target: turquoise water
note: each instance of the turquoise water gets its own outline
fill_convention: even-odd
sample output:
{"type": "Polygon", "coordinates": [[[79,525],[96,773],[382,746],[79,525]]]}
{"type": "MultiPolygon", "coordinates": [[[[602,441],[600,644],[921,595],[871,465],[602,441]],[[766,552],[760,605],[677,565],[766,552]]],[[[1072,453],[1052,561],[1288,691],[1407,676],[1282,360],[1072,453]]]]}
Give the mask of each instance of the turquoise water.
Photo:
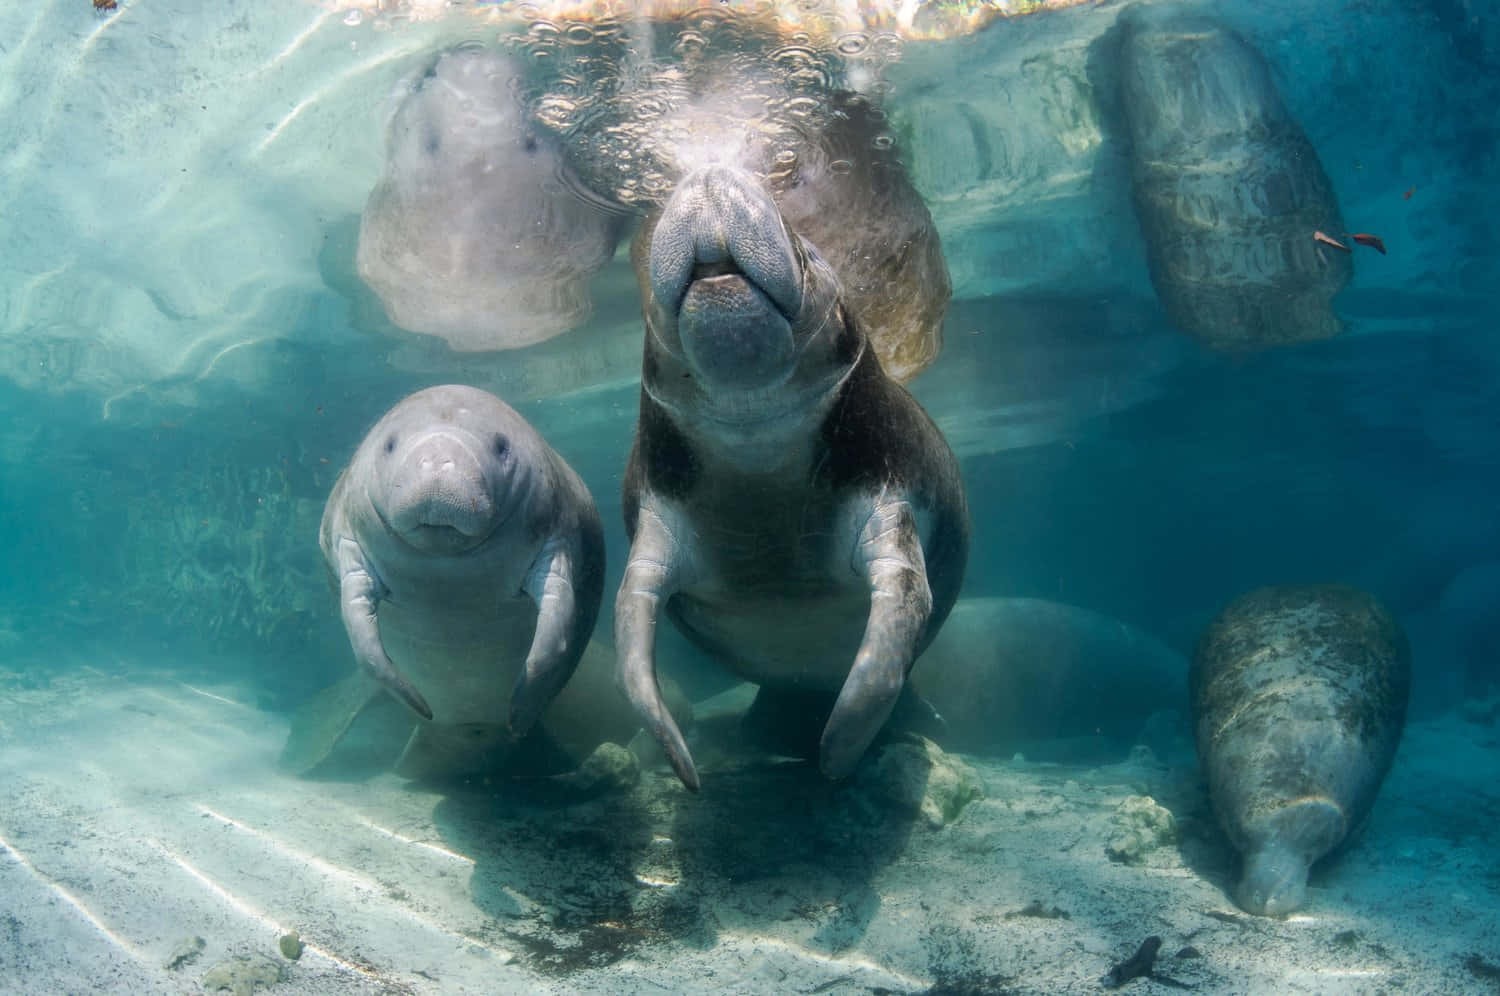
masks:
{"type": "MultiPolygon", "coordinates": [[[[357,11],[295,0],[210,5],[124,0],[112,11],[55,0],[0,10],[0,739],[0,992],[193,992],[216,961],[264,949],[293,924],[329,958],[283,962],[286,992],[632,991],[765,991],[1085,992],[1149,932],[1204,949],[1214,969],[1162,968],[1211,992],[1484,991],[1498,963],[1493,859],[1494,685],[1500,678],[1500,283],[1495,176],[1500,175],[1500,18],[1477,2],[1188,4],[1243,37],[1310,153],[1277,145],[1280,125],[1252,124],[1159,159],[1223,170],[1216,203],[1183,207],[1211,233],[1154,235],[1143,202],[1143,100],[1121,82],[1119,3],[1043,11],[936,40],[863,32],[872,54],[839,61],[839,35],[802,37],[625,16],[615,39],[535,57],[536,17],[501,3],[357,11]],[[967,847],[897,820],[901,833],[859,837],[875,817],[803,775],[724,764],[724,787],[689,798],[651,761],[635,802],[559,802],[544,791],[469,806],[474,786],[414,795],[388,769],[399,735],[361,727],[340,768],[307,781],[274,770],[291,713],[353,666],[316,535],[330,489],[369,426],[406,394],[434,383],[473,383],[511,402],[579,473],[598,502],[608,555],[599,636],[606,640],[627,548],[620,494],[640,396],[641,315],[626,237],[586,283],[590,313],[564,334],[520,349],[460,351],[393,321],[355,266],[361,214],[387,160],[387,122],[437,54],[465,42],[533,57],[524,96],[582,87],[578,113],[527,125],[568,151],[568,191],[587,186],[626,228],[658,194],[621,196],[596,156],[672,143],[644,112],[606,144],[588,90],[651,88],[650,66],[671,66],[690,27],[711,40],[698,88],[736,58],[772,60],[789,45],[872,102],[941,239],[953,288],[938,359],[909,384],[959,457],[974,530],[962,598],[1040,599],[1089,611],[1157,641],[1184,667],[1203,629],[1233,597],[1260,585],[1339,581],[1373,592],[1399,620],[1412,650],[1411,732],[1361,844],[1315,888],[1310,927],[1258,961],[1232,939],[1197,940],[1181,916],[1139,929],[1132,906],[1230,909],[1234,862],[1195,779],[1186,702],[1124,672],[1118,705],[1141,735],[1071,747],[1100,655],[1058,657],[1059,692],[1037,678],[1027,733],[973,760],[987,795],[1070,799],[1033,807],[1046,830],[965,816],[973,849],[1003,852],[996,834],[1062,834],[1080,785],[1143,785],[1182,825],[1179,870],[1199,893],[1132,893],[1126,865],[1108,870],[1122,910],[1114,920],[1064,885],[976,897],[994,924],[954,905],[967,847]],[[1299,276],[1327,284],[1334,338],[1226,348],[1223,314],[1198,327],[1172,304],[1160,270],[1172,251],[1196,257],[1221,287],[1253,286],[1278,264],[1235,254],[1276,222],[1277,168],[1305,183],[1315,153],[1351,253],[1299,241],[1299,276]],[[479,873],[432,893],[433,872],[361,845],[315,813],[320,793],[398,835],[427,820],[479,873]],[[1469,889],[1425,896],[1462,911],[1471,931],[1449,945],[1402,921],[1398,902],[1350,885],[1390,863],[1397,892],[1413,853],[1469,889]],[[180,801],[186,820],[249,827],[307,859],[239,850],[217,871],[168,815],[180,801]],[[739,847],[752,858],[789,854],[780,898],[733,908],[739,847]],[[623,885],[603,899],[589,892],[593,862],[631,880],[670,876],[683,898],[645,902],[623,885]],[[1357,930],[1364,975],[1282,975],[1272,966],[1340,958],[1339,929],[1357,930]],[[1036,900],[1073,910],[1041,936],[1009,934],[1002,914],[1036,900]],[[327,886],[335,867],[401,908],[360,918],[368,896],[327,886]],[[1016,750],[1083,766],[1023,777],[1007,766],[1016,750]],[[445,930],[491,951],[482,969],[459,947],[412,953],[445,930]],[[161,969],[174,942],[198,934],[209,946],[188,968],[161,969]],[[1162,768],[1110,776],[1136,742],[1152,745],[1162,768]],[[594,944],[604,932],[637,932],[573,962],[545,945],[594,944]],[[664,865],[651,840],[692,833],[700,844],[664,865]],[[796,801],[746,840],[713,821],[746,828],[782,799],[796,801]],[[1412,753],[1414,744],[1464,758],[1457,771],[1412,753]],[[882,883],[920,856],[940,873],[882,883]],[[274,864],[279,892],[235,875],[274,864]],[[98,819],[93,856],[68,837],[98,819]],[[771,939],[748,962],[736,930],[771,939]],[[796,914],[812,924],[806,937],[777,933],[796,914]],[[1354,244],[1348,233],[1378,234],[1388,252],[1354,244]],[[905,949],[895,910],[923,941],[905,949]],[[838,887],[808,886],[823,865],[838,887]]],[[[691,698],[708,699],[731,680],[681,648],[675,675],[691,698]]],[[[666,187],[691,156],[656,150],[666,187]]],[[[1272,306],[1272,324],[1294,339],[1304,317],[1272,306]]],[[[1214,110],[1211,87],[1173,98],[1214,110]]]]}

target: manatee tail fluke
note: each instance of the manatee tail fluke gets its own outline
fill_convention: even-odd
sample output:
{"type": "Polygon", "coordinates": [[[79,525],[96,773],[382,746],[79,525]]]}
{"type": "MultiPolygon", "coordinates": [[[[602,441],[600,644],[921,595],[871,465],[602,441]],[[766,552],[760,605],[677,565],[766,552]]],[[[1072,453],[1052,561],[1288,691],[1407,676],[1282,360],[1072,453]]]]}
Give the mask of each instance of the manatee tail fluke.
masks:
{"type": "Polygon", "coordinates": [[[1236,903],[1245,911],[1256,915],[1278,916],[1290,913],[1301,907],[1305,901],[1309,864],[1306,857],[1291,848],[1273,843],[1246,855],[1241,880],[1236,891],[1236,903]]]}
{"type": "Polygon", "coordinates": [[[309,772],[327,758],[358,716],[383,689],[363,670],[356,670],[340,681],[322,690],[300,706],[293,716],[288,738],[278,761],[281,770],[299,775],[309,772]]]}

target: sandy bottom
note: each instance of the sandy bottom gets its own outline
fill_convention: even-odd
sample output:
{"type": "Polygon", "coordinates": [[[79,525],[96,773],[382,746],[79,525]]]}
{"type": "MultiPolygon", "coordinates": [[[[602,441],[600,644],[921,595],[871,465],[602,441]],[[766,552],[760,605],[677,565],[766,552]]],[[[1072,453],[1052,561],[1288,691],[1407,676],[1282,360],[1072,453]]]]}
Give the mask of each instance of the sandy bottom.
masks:
{"type": "Polygon", "coordinates": [[[1190,766],[1169,767],[1144,754],[1097,769],[967,758],[986,795],[940,829],[852,784],[830,786],[802,765],[763,759],[704,765],[702,795],[688,796],[667,771],[647,770],[635,789],[575,803],[537,782],[442,793],[410,787],[388,773],[297,780],[275,770],[286,721],[247,706],[244,689],[186,684],[166,675],[121,677],[90,672],[57,678],[40,690],[0,682],[0,991],[198,993],[223,961],[260,953],[279,993],[1096,993],[1102,977],[1152,934],[1163,939],[1155,977],[1128,982],[1126,992],[1169,992],[1183,986],[1214,993],[1456,993],[1500,990],[1500,865],[1496,861],[1496,730],[1460,720],[1412,725],[1368,829],[1338,861],[1315,874],[1307,908],[1285,921],[1241,915],[1225,895],[1235,872],[1190,766]],[[1175,839],[1141,823],[1132,864],[1109,856],[1131,827],[1132,796],[1149,796],[1175,817],[1175,839]],[[295,963],[278,954],[278,937],[296,928],[306,947],[295,963]],[[174,969],[165,967],[180,943],[198,936],[203,951],[174,969]]]}

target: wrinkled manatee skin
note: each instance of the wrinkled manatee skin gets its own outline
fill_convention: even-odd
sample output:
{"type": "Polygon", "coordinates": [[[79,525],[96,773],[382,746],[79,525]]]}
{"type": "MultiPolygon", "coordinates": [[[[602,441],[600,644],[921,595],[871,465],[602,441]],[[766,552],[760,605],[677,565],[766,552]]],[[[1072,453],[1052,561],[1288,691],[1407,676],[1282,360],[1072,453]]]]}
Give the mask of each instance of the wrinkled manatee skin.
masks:
{"type": "Polygon", "coordinates": [[[1262,588],[1232,602],[1207,629],[1193,657],[1189,684],[1197,747],[1219,823],[1245,863],[1235,901],[1248,912],[1279,916],[1297,909],[1304,901],[1308,868],[1343,842],[1368,814],[1397,749],[1406,716],[1411,674],[1409,643],[1392,615],[1370,595],[1340,584],[1262,588]]]}

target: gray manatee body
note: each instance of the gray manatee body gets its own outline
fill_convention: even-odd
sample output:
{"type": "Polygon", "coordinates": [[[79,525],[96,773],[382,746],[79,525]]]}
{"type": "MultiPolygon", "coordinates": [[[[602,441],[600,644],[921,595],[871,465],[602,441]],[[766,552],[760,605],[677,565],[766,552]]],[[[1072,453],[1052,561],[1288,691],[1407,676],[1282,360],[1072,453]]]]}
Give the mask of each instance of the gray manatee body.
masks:
{"type": "Polygon", "coordinates": [[[1232,602],[1204,632],[1191,666],[1190,691],[1197,746],[1219,822],[1245,862],[1235,901],[1248,912],[1279,916],[1303,904],[1309,867],[1340,844],[1366,817],[1394,757],[1404,725],[1410,684],[1410,655],[1406,638],[1390,613],[1368,594],[1340,584],[1259,588],[1232,602]]]}
{"type": "Polygon", "coordinates": [[[813,246],[789,229],[771,196],[750,173],[728,166],[709,166],[685,176],[649,233],[649,252],[638,259],[645,298],[646,337],[640,417],[624,485],[624,509],[631,547],[616,605],[616,645],[624,687],[686,786],[696,789],[699,778],[682,735],[661,702],[655,674],[655,630],[664,609],[690,639],[765,691],[826,696],[831,705],[818,747],[822,771],[833,778],[848,774],[889,717],[914,660],[938,630],[957,596],[967,557],[969,522],[957,462],[937,428],[907,392],[888,376],[843,300],[841,285],[813,246]]]}
{"type": "Polygon", "coordinates": [[[390,120],[384,172],[369,196],[361,218],[357,255],[359,277],[376,293],[392,321],[406,330],[439,336],[457,351],[505,350],[537,343],[581,325],[591,312],[588,279],[610,259],[623,228],[623,217],[572,193],[558,140],[533,127],[518,92],[522,85],[520,64],[497,50],[464,45],[440,55],[424,74],[412,82],[390,120]]]}
{"type": "Polygon", "coordinates": [[[493,767],[535,723],[570,679],[589,642],[602,593],[603,541],[597,509],[582,481],[521,416],[494,396],[469,386],[447,385],[416,392],[393,407],[367,435],[332,490],[321,524],[319,545],[339,587],[342,617],[357,659],[368,675],[409,707],[419,721],[397,770],[412,777],[459,776],[493,767]]]}
{"type": "Polygon", "coordinates": [[[1341,240],[1344,230],[1333,188],[1312,145],[1279,96],[1265,58],[1229,27],[1207,16],[1168,5],[1135,4],[1122,13],[1121,100],[1128,132],[1135,208],[1148,249],[1151,279],[1165,309],[1177,327],[1216,348],[1246,349],[1328,338],[1342,329],[1330,302],[1353,273],[1349,255],[1314,242],[1316,230],[1341,240]]]}
{"type": "Polygon", "coordinates": [[[1150,715],[1166,709],[1179,709],[1186,696],[1188,663],[1185,657],[1147,633],[1108,616],[1079,607],[1039,598],[961,598],[913,673],[913,688],[941,715],[944,731],[938,739],[943,747],[974,753],[1008,755],[1019,749],[1032,759],[1048,757],[1049,742],[1101,741],[1110,748],[1123,748],[1135,743],[1150,715]]]}

